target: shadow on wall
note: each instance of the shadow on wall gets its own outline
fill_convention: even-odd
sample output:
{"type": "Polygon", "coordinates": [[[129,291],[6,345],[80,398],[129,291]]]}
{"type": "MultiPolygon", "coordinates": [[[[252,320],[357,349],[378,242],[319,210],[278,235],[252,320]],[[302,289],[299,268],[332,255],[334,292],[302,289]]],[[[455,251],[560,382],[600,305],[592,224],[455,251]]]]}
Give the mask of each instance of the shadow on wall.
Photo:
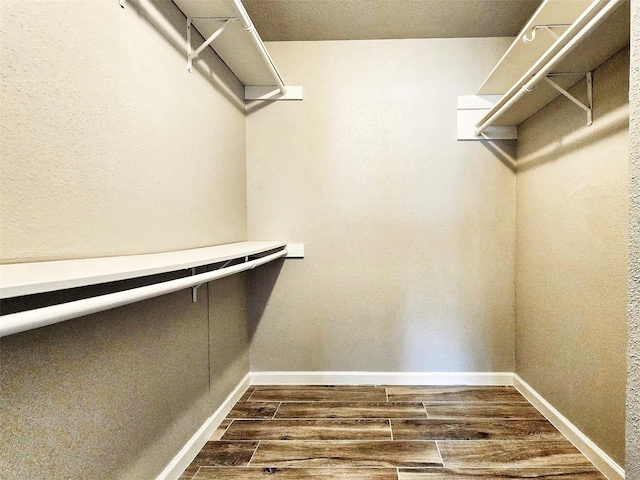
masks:
{"type": "Polygon", "coordinates": [[[245,114],[248,116],[259,111],[268,106],[276,102],[275,100],[255,100],[257,101],[252,101],[246,104],[245,114]]]}
{"type": "Polygon", "coordinates": [[[552,160],[556,160],[571,152],[578,150],[616,133],[629,129],[629,106],[628,104],[611,111],[595,121],[592,126],[576,130],[560,137],[557,141],[545,144],[543,147],[517,160],[517,171],[525,171],[543,164],[552,160]]]}
{"type": "MultiPolygon", "coordinates": [[[[526,152],[518,151],[517,171],[525,171],[553,160],[561,159],[567,154],[580,150],[587,146],[629,129],[629,47],[625,47],[595,70],[593,91],[594,103],[594,120],[592,126],[587,126],[584,114],[578,107],[563,108],[569,100],[561,96],[556,99],[546,108],[534,116],[534,123],[525,129],[534,134],[539,131],[540,135],[528,135],[526,152]],[[553,136],[549,135],[543,130],[548,123],[538,121],[538,115],[545,119],[553,119],[553,136]],[[606,84],[617,85],[616,89],[607,89],[606,84]],[[550,141],[551,137],[557,140],[550,141]]],[[[586,81],[582,80],[568,90],[582,102],[586,102],[586,81]]]]}
{"type": "Polygon", "coordinates": [[[247,291],[251,293],[251,301],[247,302],[247,315],[249,340],[253,339],[256,331],[270,298],[285,261],[283,258],[266,264],[255,270],[249,271],[247,277],[247,291]]]}
{"type": "MultiPolygon", "coordinates": [[[[538,149],[520,158],[513,151],[517,143],[509,141],[492,141],[482,142],[483,146],[487,149],[506,166],[515,173],[529,170],[550,161],[559,159],[567,154],[578,150],[616,133],[629,129],[629,108],[628,104],[602,115],[589,127],[583,127],[581,123],[570,122],[563,125],[559,124],[559,139],[554,142],[547,142],[538,149]]],[[[583,117],[577,113],[576,122],[582,122],[583,117]]]]}
{"type": "Polygon", "coordinates": [[[516,146],[516,141],[512,140],[494,140],[492,141],[483,141],[482,144],[488,150],[508,168],[515,173],[517,169],[515,156],[516,146]]]}
{"type": "MultiPolygon", "coordinates": [[[[513,153],[503,145],[511,142],[483,142],[484,146],[506,165],[516,172],[522,172],[569,154],[617,133],[628,130],[629,126],[629,100],[628,96],[629,64],[629,47],[625,47],[600,66],[594,70],[594,123],[590,126],[586,126],[586,118],[579,108],[572,106],[565,111],[564,106],[571,101],[560,95],[547,106],[533,116],[533,124],[526,129],[534,132],[536,128],[541,128],[540,135],[528,135],[527,144],[537,143],[530,146],[525,154],[521,154],[518,141],[512,143],[518,150],[513,153]],[[548,132],[540,127],[539,116],[554,115],[553,128],[553,137],[558,140],[550,142],[548,132]],[[619,87],[614,93],[602,89],[600,79],[613,76],[619,87]]],[[[582,102],[586,104],[586,81],[582,79],[570,88],[569,92],[582,102]]],[[[521,131],[520,125],[517,131],[520,137],[521,131]]],[[[525,120],[524,124],[528,125],[530,120],[525,120]]]]}
{"type": "MultiPolygon", "coordinates": [[[[164,38],[184,60],[184,75],[191,75],[187,70],[186,23],[186,18],[173,2],[169,2],[165,0],[127,0],[124,9],[132,9],[164,38]]],[[[211,48],[204,51],[216,57],[217,62],[203,61],[201,55],[199,59],[195,59],[193,65],[194,70],[203,75],[215,89],[240,111],[244,112],[245,108],[244,99],[236,94],[231,83],[239,82],[235,76],[217,56],[211,48]],[[227,72],[221,73],[223,69],[227,72]]],[[[203,37],[194,29],[195,34],[191,36],[195,49],[204,41],[203,37]]]]}

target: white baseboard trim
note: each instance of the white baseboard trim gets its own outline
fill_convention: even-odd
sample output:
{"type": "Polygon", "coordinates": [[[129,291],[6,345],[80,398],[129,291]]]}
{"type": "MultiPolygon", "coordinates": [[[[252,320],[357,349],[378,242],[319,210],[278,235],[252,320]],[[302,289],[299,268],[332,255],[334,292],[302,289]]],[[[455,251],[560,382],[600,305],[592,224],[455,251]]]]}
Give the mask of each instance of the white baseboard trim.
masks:
{"type": "Polygon", "coordinates": [[[177,480],[193,460],[229,413],[237,401],[239,400],[250,385],[251,375],[248,373],[238,384],[221,405],[204,423],[179,452],[155,480],[177,480]]]}
{"type": "Polygon", "coordinates": [[[251,372],[251,385],[509,385],[513,385],[513,373],[509,372],[360,372],[356,371],[350,372],[335,371],[315,372],[267,372],[251,372]]]}
{"type": "Polygon", "coordinates": [[[547,401],[527,383],[516,374],[513,374],[513,384],[518,391],[550,421],[571,443],[591,461],[598,470],[610,480],[623,480],[625,477],[625,470],[620,466],[547,401]]]}

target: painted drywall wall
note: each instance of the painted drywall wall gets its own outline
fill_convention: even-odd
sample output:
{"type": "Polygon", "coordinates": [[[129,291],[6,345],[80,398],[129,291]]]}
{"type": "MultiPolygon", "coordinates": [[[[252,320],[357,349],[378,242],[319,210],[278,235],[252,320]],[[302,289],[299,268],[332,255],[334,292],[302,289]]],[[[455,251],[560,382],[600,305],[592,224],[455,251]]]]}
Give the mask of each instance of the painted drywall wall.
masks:
{"type": "Polygon", "coordinates": [[[147,479],[156,477],[218,407],[249,370],[248,342],[245,309],[245,280],[242,274],[209,283],[211,289],[200,288],[198,303],[192,303],[190,289],[90,316],[2,338],[0,342],[0,377],[2,412],[0,467],[5,479],[48,478],[106,478],[147,479]]]}
{"type": "Polygon", "coordinates": [[[32,1],[2,1],[2,134],[0,251],[3,263],[13,262],[160,252],[231,242],[246,238],[245,127],[241,86],[213,52],[207,51],[203,61],[197,63],[200,71],[190,74],[186,71],[185,18],[170,1],[131,0],[123,10],[117,2],[32,1]]]}
{"type": "Polygon", "coordinates": [[[2,338],[0,372],[3,426],[0,435],[3,446],[0,461],[4,479],[44,478],[154,478],[209,416],[207,356],[207,318],[206,303],[192,304],[188,290],[126,307],[32,331],[2,338]]]}
{"type": "Polygon", "coordinates": [[[640,480],[640,0],[631,0],[631,44],[630,77],[630,156],[629,167],[630,179],[629,196],[630,202],[629,225],[629,247],[628,330],[629,340],[628,347],[626,423],[626,479],[631,480],[640,480]]]}
{"type": "Polygon", "coordinates": [[[264,108],[249,106],[247,128],[248,236],[305,243],[305,257],[257,272],[253,286],[260,294],[251,299],[252,338],[251,355],[252,371],[514,371],[514,254],[515,174],[479,142],[456,142],[456,103],[459,94],[473,94],[508,46],[511,39],[443,39],[370,41],[268,43],[269,51],[290,84],[305,86],[304,102],[283,102],[264,108]]]}
{"type": "MultiPolygon", "coordinates": [[[[624,465],[624,406],[626,367],[627,244],[628,186],[628,96],[629,50],[625,49],[594,72],[594,124],[587,128],[585,114],[566,98],[559,98],[519,127],[518,152],[516,242],[516,372],[618,463],[624,465]]],[[[581,82],[572,92],[580,98],[586,99],[586,86],[581,82]]]]}
{"type": "MultiPolygon", "coordinates": [[[[117,1],[4,1],[0,4],[2,63],[1,171],[0,175],[1,253],[3,262],[29,261],[164,251],[246,240],[245,122],[242,86],[215,55],[207,50],[192,74],[186,73],[184,17],[170,1],[127,0],[124,10],[117,1]]],[[[0,339],[0,476],[4,479],[47,478],[119,478],[147,480],[159,474],[249,370],[244,274],[220,280],[200,290],[198,303],[192,303],[189,290],[0,339]]]]}

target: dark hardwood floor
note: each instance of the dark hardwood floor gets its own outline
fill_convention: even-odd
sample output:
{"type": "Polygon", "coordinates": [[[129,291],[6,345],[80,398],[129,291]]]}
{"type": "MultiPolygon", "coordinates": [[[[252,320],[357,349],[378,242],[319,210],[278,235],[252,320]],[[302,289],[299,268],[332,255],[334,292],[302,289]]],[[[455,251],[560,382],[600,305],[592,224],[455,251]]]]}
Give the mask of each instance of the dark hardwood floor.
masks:
{"type": "Polygon", "coordinates": [[[426,386],[258,386],[249,388],[210,440],[182,475],[181,480],[234,479],[420,480],[525,479],[606,480],[579,451],[512,387],[426,386]]]}

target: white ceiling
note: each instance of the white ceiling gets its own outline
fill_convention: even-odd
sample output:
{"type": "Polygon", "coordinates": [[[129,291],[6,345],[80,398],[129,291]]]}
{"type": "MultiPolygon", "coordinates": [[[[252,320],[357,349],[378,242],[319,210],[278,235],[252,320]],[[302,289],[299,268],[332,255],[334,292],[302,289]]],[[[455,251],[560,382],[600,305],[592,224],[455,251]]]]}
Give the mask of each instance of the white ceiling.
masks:
{"type": "Polygon", "coordinates": [[[478,37],[493,37],[516,36],[543,0],[241,0],[263,41],[346,40],[371,39],[478,37]]]}

